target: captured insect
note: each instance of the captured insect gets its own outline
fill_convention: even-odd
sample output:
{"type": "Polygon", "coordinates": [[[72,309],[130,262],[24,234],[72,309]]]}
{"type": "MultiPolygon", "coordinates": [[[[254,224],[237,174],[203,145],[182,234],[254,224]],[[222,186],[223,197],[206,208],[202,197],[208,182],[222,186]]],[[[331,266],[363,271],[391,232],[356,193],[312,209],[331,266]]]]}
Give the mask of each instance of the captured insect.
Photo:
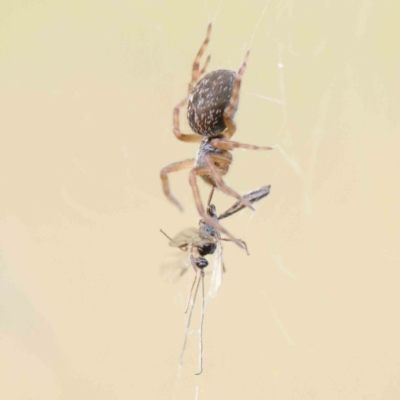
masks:
{"type": "Polygon", "coordinates": [[[163,167],[160,173],[164,195],[182,211],[181,203],[171,194],[168,178],[169,173],[191,168],[189,180],[193,193],[196,206],[201,217],[206,223],[227,236],[240,247],[245,249],[244,243],[235,237],[214,218],[206,212],[202,203],[197,182],[197,176],[201,177],[206,183],[237,199],[240,203],[255,211],[250,201],[225,184],[222,178],[227,173],[232,162],[232,156],[231,151],[236,148],[256,150],[272,150],[272,147],[264,147],[230,141],[236,130],[236,126],[233,120],[238,107],[240,86],[246,68],[249,50],[246,54],[243,62],[238,72],[231,70],[222,69],[210,72],[203,77],[211,57],[208,56],[203,66],[200,70],[200,60],[210,40],[211,28],[211,23],[208,28],[206,37],[195,58],[192,68],[192,76],[189,86],[189,94],[173,109],[173,131],[178,140],[199,143],[199,147],[195,158],[173,163],[163,167]],[[179,118],[180,110],[187,102],[187,118],[190,126],[195,134],[185,134],[181,132],[179,118]]]}
{"type": "MultiPolygon", "coordinates": [[[[202,374],[203,366],[203,342],[202,338],[205,306],[204,269],[209,265],[208,261],[205,257],[215,253],[208,296],[213,297],[216,293],[222,282],[222,274],[224,267],[222,257],[222,250],[221,241],[231,241],[231,239],[222,238],[220,232],[207,222],[201,219],[199,228],[188,228],[181,231],[171,239],[164,231],[160,230],[170,241],[170,246],[178,248],[181,250],[184,257],[189,259],[189,264],[195,269],[195,276],[185,310],[186,314],[191,304],[192,304],[187,323],[184,343],[181,355],[181,364],[189,333],[190,323],[199,286],[201,281],[202,289],[202,299],[200,333],[200,370],[196,375],[202,374]],[[198,278],[198,271],[201,273],[198,278]]],[[[241,199],[219,216],[217,217],[215,204],[208,204],[207,211],[209,217],[216,221],[231,216],[245,207],[241,199]]],[[[251,204],[267,196],[270,192],[270,185],[252,191],[242,196],[251,204]]],[[[181,269],[179,276],[186,272],[187,267],[181,269]]],[[[247,252],[247,244],[238,238],[246,250],[247,252]]]]}

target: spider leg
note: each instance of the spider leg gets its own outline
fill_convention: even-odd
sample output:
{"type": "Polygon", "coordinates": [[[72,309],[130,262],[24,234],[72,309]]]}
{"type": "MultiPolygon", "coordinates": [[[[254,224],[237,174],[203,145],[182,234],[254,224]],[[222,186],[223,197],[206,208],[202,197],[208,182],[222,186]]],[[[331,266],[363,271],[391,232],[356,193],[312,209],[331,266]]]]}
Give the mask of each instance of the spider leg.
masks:
{"type": "Polygon", "coordinates": [[[241,241],[235,237],[221,225],[215,220],[208,215],[205,211],[202,203],[198,186],[197,181],[197,175],[208,175],[209,173],[208,168],[202,167],[195,167],[190,171],[189,181],[193,191],[194,198],[196,205],[198,211],[200,215],[204,222],[212,226],[220,232],[227,236],[235,243],[241,248],[243,249],[245,248],[241,241]]]}
{"type": "Polygon", "coordinates": [[[236,107],[237,106],[242,77],[245,71],[247,65],[247,61],[250,51],[247,51],[243,62],[237,74],[236,78],[232,92],[229,105],[225,109],[223,115],[224,121],[227,128],[224,132],[223,135],[228,141],[236,131],[236,125],[232,119],[232,114],[236,107]]]}
{"type": "Polygon", "coordinates": [[[208,55],[206,60],[204,64],[202,69],[200,70],[199,74],[199,78],[204,74],[210,61],[211,55],[208,55]]]}
{"type": "MultiPolygon", "coordinates": [[[[246,242],[240,239],[237,239],[243,244],[245,251],[246,249],[247,255],[250,255],[246,242]]],[[[225,238],[224,238],[219,239],[223,241],[227,241],[231,242],[233,240],[225,238]]]]}
{"type": "Polygon", "coordinates": [[[160,177],[162,181],[163,190],[166,197],[180,209],[180,211],[183,211],[183,208],[177,199],[171,194],[169,185],[168,176],[169,173],[174,172],[193,167],[195,159],[186,160],[170,164],[162,168],[160,172],[160,177]]]}
{"type": "Polygon", "coordinates": [[[190,93],[202,74],[204,73],[210,59],[210,56],[208,56],[205,62],[204,66],[200,71],[200,60],[205,51],[210,39],[212,25],[211,23],[208,25],[206,37],[199,50],[194,60],[192,70],[192,77],[191,82],[189,85],[189,93],[190,93]]]}
{"type": "Polygon", "coordinates": [[[187,101],[187,97],[184,99],[174,107],[173,112],[173,132],[179,141],[180,140],[186,142],[197,142],[197,143],[201,142],[202,138],[200,135],[190,134],[185,134],[181,132],[180,131],[180,126],[179,119],[180,109],[185,105],[187,101]]]}
{"type": "Polygon", "coordinates": [[[211,56],[209,55],[206,60],[202,68],[200,70],[200,60],[205,51],[210,39],[212,24],[210,23],[208,27],[206,37],[199,50],[194,60],[192,68],[192,76],[191,81],[189,85],[189,95],[176,105],[173,111],[173,131],[175,135],[179,140],[187,142],[199,142],[202,140],[202,136],[191,134],[185,134],[180,132],[180,128],[179,119],[180,109],[186,104],[187,100],[195,85],[199,79],[205,72],[210,60],[211,56]]]}
{"type": "Polygon", "coordinates": [[[217,155],[213,154],[207,154],[204,156],[204,160],[209,172],[216,184],[219,189],[226,194],[234,197],[255,212],[255,209],[252,204],[238,193],[231,188],[225,184],[219,171],[214,162],[219,162],[221,157],[217,155]]]}
{"type": "Polygon", "coordinates": [[[259,146],[250,144],[246,144],[232,141],[228,140],[221,139],[215,138],[217,139],[212,139],[211,143],[215,148],[223,150],[227,150],[229,151],[238,148],[252,150],[273,150],[273,147],[263,146],[259,146]]]}

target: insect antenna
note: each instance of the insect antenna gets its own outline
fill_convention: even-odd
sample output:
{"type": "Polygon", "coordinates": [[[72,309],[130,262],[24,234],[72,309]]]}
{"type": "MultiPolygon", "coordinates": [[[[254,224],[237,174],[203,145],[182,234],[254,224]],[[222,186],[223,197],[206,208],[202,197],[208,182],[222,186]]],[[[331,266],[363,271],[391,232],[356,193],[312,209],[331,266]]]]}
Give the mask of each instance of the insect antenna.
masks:
{"type": "Polygon", "coordinates": [[[167,237],[167,239],[169,239],[172,243],[173,240],[170,236],[165,233],[161,228],[160,231],[163,235],[167,237]]]}

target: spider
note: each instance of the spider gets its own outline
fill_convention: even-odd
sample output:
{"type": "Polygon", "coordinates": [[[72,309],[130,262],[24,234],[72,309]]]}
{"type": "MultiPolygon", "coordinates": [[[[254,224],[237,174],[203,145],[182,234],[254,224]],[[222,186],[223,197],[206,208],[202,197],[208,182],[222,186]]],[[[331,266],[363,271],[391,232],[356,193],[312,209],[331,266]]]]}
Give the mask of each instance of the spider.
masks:
{"type": "Polygon", "coordinates": [[[236,130],[236,126],[233,119],[238,107],[239,92],[249,53],[248,50],[238,72],[231,70],[222,69],[209,72],[203,77],[210,60],[210,54],[206,59],[204,65],[200,70],[200,60],[210,40],[211,24],[209,24],[206,36],[193,62],[191,80],[189,84],[189,94],[173,109],[173,131],[177,139],[182,141],[199,143],[199,147],[195,158],[173,163],[166,166],[160,171],[164,195],[182,211],[182,207],[178,200],[171,194],[168,178],[169,173],[191,168],[189,179],[198,213],[204,221],[228,237],[240,247],[245,249],[243,243],[235,237],[207,213],[202,203],[196,177],[199,176],[212,187],[208,202],[208,207],[210,205],[215,186],[226,194],[234,197],[250,209],[255,210],[250,202],[226,184],[222,178],[227,173],[232,161],[232,155],[230,151],[236,148],[256,150],[272,150],[272,147],[264,147],[230,141],[236,130]],[[179,115],[181,109],[187,102],[187,119],[194,134],[185,134],[180,131],[179,115]]]}

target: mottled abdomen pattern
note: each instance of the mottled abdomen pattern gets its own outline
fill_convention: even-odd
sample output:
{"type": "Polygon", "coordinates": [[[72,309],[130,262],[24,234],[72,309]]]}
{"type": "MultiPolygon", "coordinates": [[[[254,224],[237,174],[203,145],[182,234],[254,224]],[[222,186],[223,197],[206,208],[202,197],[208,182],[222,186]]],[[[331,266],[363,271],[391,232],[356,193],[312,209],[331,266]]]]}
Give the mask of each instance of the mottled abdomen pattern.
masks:
{"type": "MultiPolygon", "coordinates": [[[[224,131],[226,127],[223,118],[223,113],[225,109],[229,104],[236,77],[236,72],[231,70],[217,70],[209,73],[202,78],[195,86],[189,97],[187,112],[187,116],[189,124],[193,131],[203,136],[212,137],[216,136],[224,131]]],[[[231,115],[232,120],[237,108],[237,104],[231,115]]]]}

